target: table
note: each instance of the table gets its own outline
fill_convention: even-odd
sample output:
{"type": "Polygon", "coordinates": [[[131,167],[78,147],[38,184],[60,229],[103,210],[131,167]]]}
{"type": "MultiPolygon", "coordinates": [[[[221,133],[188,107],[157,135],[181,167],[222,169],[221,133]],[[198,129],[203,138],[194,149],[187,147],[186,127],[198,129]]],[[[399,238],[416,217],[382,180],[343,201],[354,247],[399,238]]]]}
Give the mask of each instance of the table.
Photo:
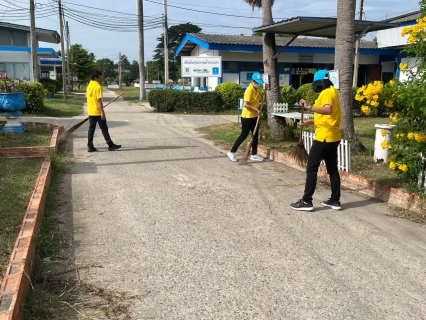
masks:
{"type": "MultiPolygon", "coordinates": [[[[293,127],[296,128],[297,128],[297,122],[300,122],[302,114],[299,112],[289,112],[285,113],[279,112],[272,113],[272,115],[277,118],[281,118],[282,120],[289,119],[293,120],[293,127]]],[[[311,119],[313,119],[315,115],[311,114],[306,114],[305,112],[304,116],[304,120],[311,119]]]]}

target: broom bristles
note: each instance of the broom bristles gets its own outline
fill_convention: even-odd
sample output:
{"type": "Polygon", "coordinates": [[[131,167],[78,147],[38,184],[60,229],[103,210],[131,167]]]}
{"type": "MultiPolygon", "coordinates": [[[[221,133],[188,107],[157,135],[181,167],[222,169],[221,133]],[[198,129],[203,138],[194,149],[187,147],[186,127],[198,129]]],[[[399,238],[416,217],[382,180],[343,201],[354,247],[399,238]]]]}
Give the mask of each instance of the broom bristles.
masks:
{"type": "Polygon", "coordinates": [[[295,147],[290,151],[289,155],[295,158],[296,162],[303,167],[307,165],[308,158],[308,154],[304,146],[303,140],[301,139],[295,147]]]}
{"type": "Polygon", "coordinates": [[[60,136],[59,137],[59,141],[65,139],[85,123],[90,118],[85,118],[84,120],[78,123],[69,129],[60,136]]]}

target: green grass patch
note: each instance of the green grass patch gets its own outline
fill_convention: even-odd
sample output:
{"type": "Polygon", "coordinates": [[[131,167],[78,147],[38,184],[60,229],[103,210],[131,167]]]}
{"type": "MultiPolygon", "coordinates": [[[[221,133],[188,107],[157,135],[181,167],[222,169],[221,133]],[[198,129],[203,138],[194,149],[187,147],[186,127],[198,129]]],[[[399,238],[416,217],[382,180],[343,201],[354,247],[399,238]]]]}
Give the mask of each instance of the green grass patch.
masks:
{"type": "Polygon", "coordinates": [[[1,179],[0,188],[0,255],[0,283],[2,280],[16,240],[32,193],[43,161],[42,159],[36,159],[28,160],[0,158],[0,175],[1,179]]]}
{"type": "Polygon", "coordinates": [[[51,139],[53,133],[51,129],[43,127],[28,127],[27,130],[21,133],[0,133],[0,148],[20,147],[41,146],[49,146],[51,139]]]}
{"type": "Polygon", "coordinates": [[[55,98],[60,96],[56,95],[54,99],[44,99],[44,103],[45,107],[42,114],[37,116],[58,117],[71,117],[81,115],[83,112],[83,105],[86,99],[84,95],[78,95],[74,94],[69,95],[67,101],[60,98],[55,98]]]}
{"type": "Polygon", "coordinates": [[[124,92],[124,95],[121,97],[126,101],[128,101],[133,103],[137,103],[144,102],[139,100],[139,96],[140,88],[131,87],[123,86],[122,89],[109,89],[113,91],[114,91],[118,94],[124,92]]]}

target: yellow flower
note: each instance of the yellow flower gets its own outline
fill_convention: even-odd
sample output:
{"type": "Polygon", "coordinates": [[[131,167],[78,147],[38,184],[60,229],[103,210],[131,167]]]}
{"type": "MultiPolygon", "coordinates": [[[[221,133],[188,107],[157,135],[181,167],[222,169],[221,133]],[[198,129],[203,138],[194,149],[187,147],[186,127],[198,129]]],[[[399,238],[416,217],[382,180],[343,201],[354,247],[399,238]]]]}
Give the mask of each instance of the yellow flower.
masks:
{"type": "Polygon", "coordinates": [[[415,140],[420,143],[423,142],[425,142],[426,140],[426,134],[415,134],[414,137],[415,135],[415,140]]]}
{"type": "Polygon", "coordinates": [[[407,136],[409,138],[407,139],[413,140],[415,138],[415,134],[413,132],[409,132],[407,136]]]}
{"type": "Polygon", "coordinates": [[[359,101],[363,101],[364,100],[364,96],[360,94],[356,94],[355,97],[356,100],[359,101]]]}
{"type": "Polygon", "coordinates": [[[404,71],[408,70],[408,64],[401,63],[399,66],[402,71],[404,71]]]}
{"type": "Polygon", "coordinates": [[[393,107],[393,103],[395,103],[391,100],[387,100],[387,102],[386,100],[384,104],[388,107],[391,108],[393,107]]]}
{"type": "Polygon", "coordinates": [[[405,137],[405,134],[403,133],[398,133],[400,134],[396,134],[397,139],[400,139],[405,137]]]}
{"type": "Polygon", "coordinates": [[[381,130],[381,134],[383,137],[387,136],[387,131],[384,129],[381,130]]]}
{"type": "Polygon", "coordinates": [[[398,168],[400,170],[404,172],[407,172],[408,170],[408,169],[407,165],[403,164],[400,164],[398,168]]]}
{"type": "Polygon", "coordinates": [[[389,165],[390,169],[395,170],[396,169],[396,165],[392,160],[389,165]]]}
{"type": "Polygon", "coordinates": [[[364,105],[361,107],[361,110],[364,114],[369,115],[371,114],[371,110],[368,106],[364,105]]]}
{"type": "Polygon", "coordinates": [[[381,144],[382,149],[386,149],[388,145],[388,141],[386,140],[384,140],[381,144]]]}
{"type": "Polygon", "coordinates": [[[387,144],[388,149],[392,149],[392,144],[387,144]]]}
{"type": "Polygon", "coordinates": [[[379,96],[377,94],[373,96],[373,100],[377,101],[379,98],[379,96]]]}
{"type": "Polygon", "coordinates": [[[395,84],[395,80],[390,80],[389,84],[390,82],[390,85],[394,85],[395,84]]]}

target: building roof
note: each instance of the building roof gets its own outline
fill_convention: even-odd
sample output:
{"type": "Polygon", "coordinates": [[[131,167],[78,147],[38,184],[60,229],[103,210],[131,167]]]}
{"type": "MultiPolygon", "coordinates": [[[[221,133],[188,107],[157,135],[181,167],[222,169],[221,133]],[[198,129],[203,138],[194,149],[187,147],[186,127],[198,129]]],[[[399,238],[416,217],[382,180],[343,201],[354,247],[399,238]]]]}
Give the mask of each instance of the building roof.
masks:
{"type": "Polygon", "coordinates": [[[420,18],[421,16],[421,10],[409,13],[395,17],[390,18],[382,21],[385,21],[383,22],[401,23],[410,21],[414,21],[420,18]]]}
{"type": "MultiPolygon", "coordinates": [[[[61,42],[59,34],[55,31],[46,29],[36,28],[36,34],[39,41],[50,43],[54,43],[57,44],[61,42]]],[[[31,30],[29,26],[20,25],[3,22],[0,22],[0,28],[19,30],[25,31],[29,33],[31,30]]]]}
{"type": "MultiPolygon", "coordinates": [[[[204,34],[200,33],[196,34],[191,33],[186,36],[177,50],[175,55],[180,56],[189,55],[196,46],[199,45],[205,48],[215,47],[213,45],[219,45],[238,46],[240,50],[246,48],[247,51],[253,50],[253,47],[259,47],[259,51],[261,51],[263,38],[260,36],[224,35],[216,34],[204,34]]],[[[335,48],[335,39],[304,37],[306,38],[296,38],[288,47],[309,48],[335,48]]],[[[377,44],[373,41],[361,41],[361,49],[378,49],[377,44]]],[[[292,38],[288,38],[276,37],[277,50],[286,45],[292,38]]]]}
{"type": "MultiPolygon", "coordinates": [[[[268,25],[261,26],[253,29],[253,32],[263,32],[283,34],[288,34],[300,36],[311,36],[331,38],[335,38],[337,26],[337,18],[313,17],[303,17],[299,16],[293,18],[284,20],[268,25]]],[[[393,23],[381,21],[355,20],[354,23],[354,34],[358,35],[367,32],[372,32],[387,29],[398,27],[399,23],[393,23]]]]}
{"type": "MultiPolygon", "coordinates": [[[[40,57],[59,57],[58,53],[52,48],[44,48],[38,47],[37,50],[37,56],[40,57]]],[[[6,46],[0,46],[0,51],[7,52],[26,52],[31,53],[31,47],[26,47],[6,46]]]]}

